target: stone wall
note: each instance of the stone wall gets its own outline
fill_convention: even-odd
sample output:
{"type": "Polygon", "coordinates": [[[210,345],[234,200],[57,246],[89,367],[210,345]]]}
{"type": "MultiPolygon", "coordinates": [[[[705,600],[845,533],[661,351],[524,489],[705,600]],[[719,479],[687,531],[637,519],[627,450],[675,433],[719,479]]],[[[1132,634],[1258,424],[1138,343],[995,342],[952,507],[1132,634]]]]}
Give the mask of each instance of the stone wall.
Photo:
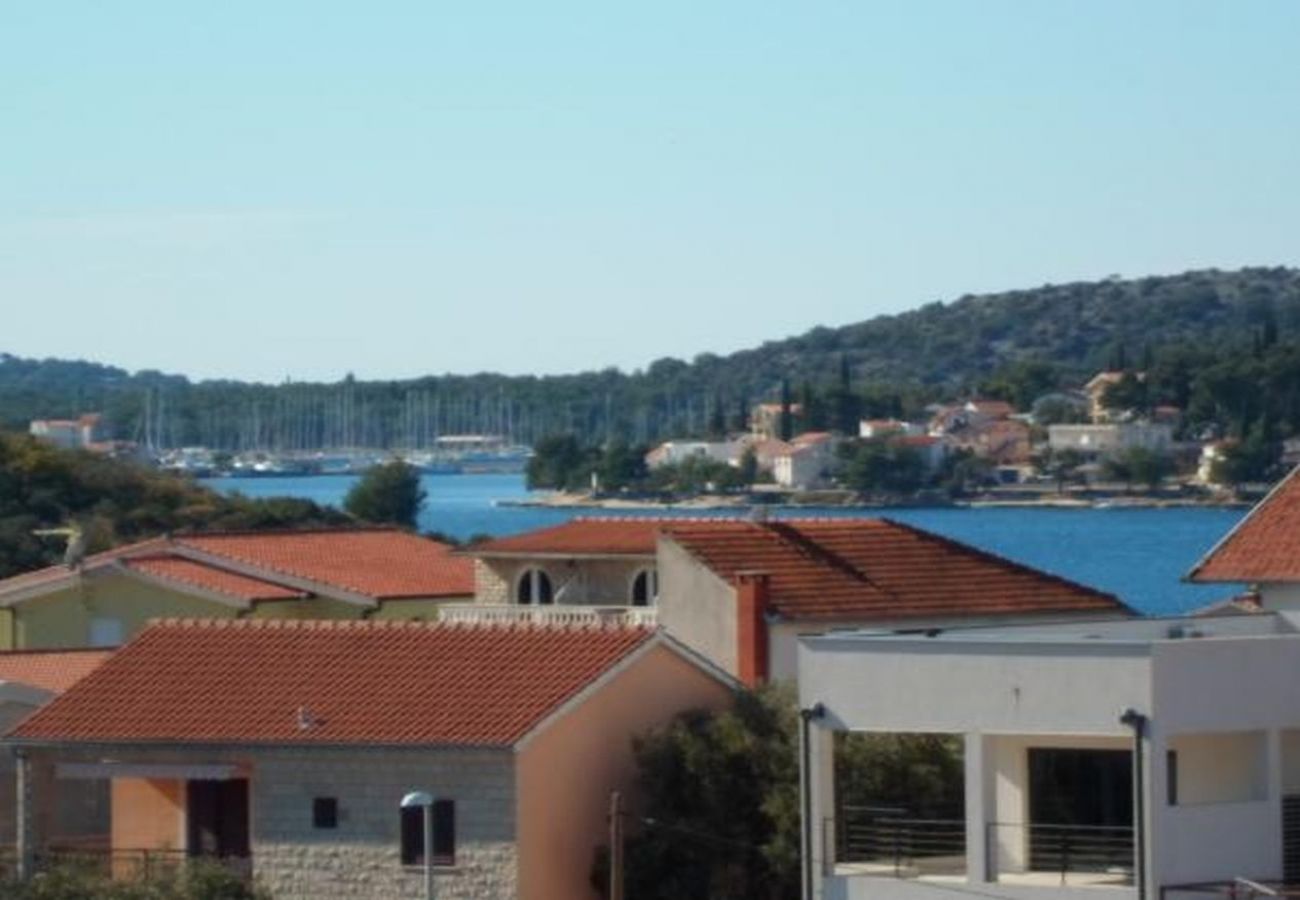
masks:
{"type": "Polygon", "coordinates": [[[653,557],[637,558],[625,559],[505,559],[475,560],[476,602],[488,604],[513,604],[515,587],[525,569],[538,568],[547,573],[557,594],[563,589],[563,594],[555,599],[558,605],[630,606],[632,581],[636,574],[644,569],[655,569],[653,557]]]}
{"type": "Polygon", "coordinates": [[[511,590],[511,584],[507,579],[506,574],[482,559],[475,559],[474,563],[475,585],[475,602],[495,605],[512,603],[511,590]]]}
{"type": "Polygon", "coordinates": [[[516,896],[515,808],[513,755],[507,751],[367,751],[362,760],[355,751],[279,751],[261,756],[255,767],[253,781],[253,856],[256,876],[278,900],[385,900],[423,896],[423,868],[401,865],[399,799],[410,790],[423,790],[456,802],[456,865],[436,870],[435,890],[440,900],[492,900],[516,896]],[[334,797],[338,803],[338,829],[313,829],[312,804],[315,797],[334,797]]]}

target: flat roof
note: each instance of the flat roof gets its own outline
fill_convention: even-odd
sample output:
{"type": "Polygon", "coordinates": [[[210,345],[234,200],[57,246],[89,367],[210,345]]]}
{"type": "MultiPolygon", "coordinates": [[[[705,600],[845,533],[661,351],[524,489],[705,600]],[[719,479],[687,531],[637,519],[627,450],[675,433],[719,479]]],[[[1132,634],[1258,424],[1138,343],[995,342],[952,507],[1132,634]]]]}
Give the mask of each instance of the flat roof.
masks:
{"type": "Polygon", "coordinates": [[[874,629],[845,629],[803,638],[810,644],[849,641],[878,644],[924,641],[952,644],[1149,644],[1196,639],[1226,639],[1290,636],[1300,636],[1300,631],[1288,618],[1275,612],[1258,612],[1208,617],[1183,616],[1079,621],[1029,625],[1006,625],[884,630],[874,629]]]}

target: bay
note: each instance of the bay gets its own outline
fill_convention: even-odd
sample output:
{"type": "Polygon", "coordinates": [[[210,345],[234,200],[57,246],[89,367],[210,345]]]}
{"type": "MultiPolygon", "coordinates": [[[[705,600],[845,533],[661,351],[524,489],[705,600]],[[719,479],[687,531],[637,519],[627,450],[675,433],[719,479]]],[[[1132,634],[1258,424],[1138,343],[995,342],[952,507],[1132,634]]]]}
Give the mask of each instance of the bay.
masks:
{"type": "MultiPolygon", "coordinates": [[[[775,516],[875,517],[882,516],[923,528],[1013,560],[1116,594],[1136,609],[1150,615],[1178,614],[1236,593],[1241,585],[1193,585],[1181,581],[1187,570],[1241,519],[1245,510],[1222,508],[950,508],[847,509],[806,508],[774,512],[775,516]]],[[[502,505],[530,498],[521,475],[424,475],[422,481],[428,497],[419,522],[422,531],[438,531],[462,541],[476,535],[501,536],[555,524],[580,515],[645,515],[646,511],[598,511],[502,505]]],[[[237,491],[253,497],[295,496],[338,507],[357,476],[336,476],[211,479],[206,483],[223,492],[237,491]]],[[[690,516],[734,516],[745,511],[727,510],[666,513],[690,516]]]]}

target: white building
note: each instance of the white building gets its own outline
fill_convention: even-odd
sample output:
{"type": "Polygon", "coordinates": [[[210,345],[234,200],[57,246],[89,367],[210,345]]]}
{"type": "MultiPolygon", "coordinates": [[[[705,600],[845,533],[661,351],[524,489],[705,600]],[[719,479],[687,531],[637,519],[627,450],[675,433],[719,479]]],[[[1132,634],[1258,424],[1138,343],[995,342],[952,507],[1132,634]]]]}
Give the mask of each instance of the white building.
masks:
{"type": "Polygon", "coordinates": [[[668,441],[657,446],[646,455],[646,465],[651,469],[667,465],[678,465],[694,457],[737,466],[747,444],[742,441],[668,441]]]}
{"type": "Polygon", "coordinates": [[[783,487],[799,489],[814,488],[826,483],[834,463],[836,442],[829,432],[807,432],[793,438],[789,443],[789,449],[775,457],[773,471],[774,481],[783,487]]]}
{"type": "Polygon", "coordinates": [[[1288,613],[902,632],[841,632],[801,639],[798,662],[799,700],[804,713],[805,896],[822,900],[952,900],[954,893],[1020,900],[1173,900],[1222,895],[1235,879],[1294,883],[1300,876],[1300,634],[1288,613]],[[904,810],[846,806],[838,796],[832,750],[837,736],[849,732],[951,735],[963,747],[964,810],[948,820],[922,819],[904,810]]]}
{"type": "Polygon", "coordinates": [[[1048,426],[1049,446],[1053,451],[1073,450],[1091,459],[1107,458],[1137,448],[1163,453],[1171,451],[1172,441],[1172,428],[1169,424],[1125,422],[1098,424],[1058,424],[1048,426]]]}

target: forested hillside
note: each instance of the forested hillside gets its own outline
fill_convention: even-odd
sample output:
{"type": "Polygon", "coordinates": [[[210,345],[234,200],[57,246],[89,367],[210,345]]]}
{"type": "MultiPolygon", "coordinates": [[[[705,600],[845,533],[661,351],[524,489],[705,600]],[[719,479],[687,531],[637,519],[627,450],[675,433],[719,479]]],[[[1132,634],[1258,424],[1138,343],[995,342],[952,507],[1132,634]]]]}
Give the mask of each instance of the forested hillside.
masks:
{"type": "Polygon", "coordinates": [[[572,433],[590,443],[616,436],[636,443],[733,427],[751,402],[776,399],[783,379],[797,392],[842,389],[844,374],[861,413],[909,411],[930,401],[978,391],[1026,402],[1039,392],[1078,383],[1096,368],[1119,362],[1154,371],[1150,400],[1191,408],[1191,423],[1238,431],[1263,418],[1285,435],[1300,430],[1300,270],[1258,267],[1233,272],[1201,271],[1172,276],[1054,285],[933,303],[917,310],[837,328],[824,327],[727,356],[704,354],[690,362],[667,357],[634,374],[610,370],[552,377],[508,377],[488,374],[432,376],[404,382],[256,385],[227,381],[191,382],[181,377],[87,363],[0,356],[0,426],[23,429],[30,418],[66,416],[89,410],[104,411],[111,436],[159,446],[204,445],[223,449],[423,446],[439,433],[500,432],[529,445],[547,434],[572,433]]]}

